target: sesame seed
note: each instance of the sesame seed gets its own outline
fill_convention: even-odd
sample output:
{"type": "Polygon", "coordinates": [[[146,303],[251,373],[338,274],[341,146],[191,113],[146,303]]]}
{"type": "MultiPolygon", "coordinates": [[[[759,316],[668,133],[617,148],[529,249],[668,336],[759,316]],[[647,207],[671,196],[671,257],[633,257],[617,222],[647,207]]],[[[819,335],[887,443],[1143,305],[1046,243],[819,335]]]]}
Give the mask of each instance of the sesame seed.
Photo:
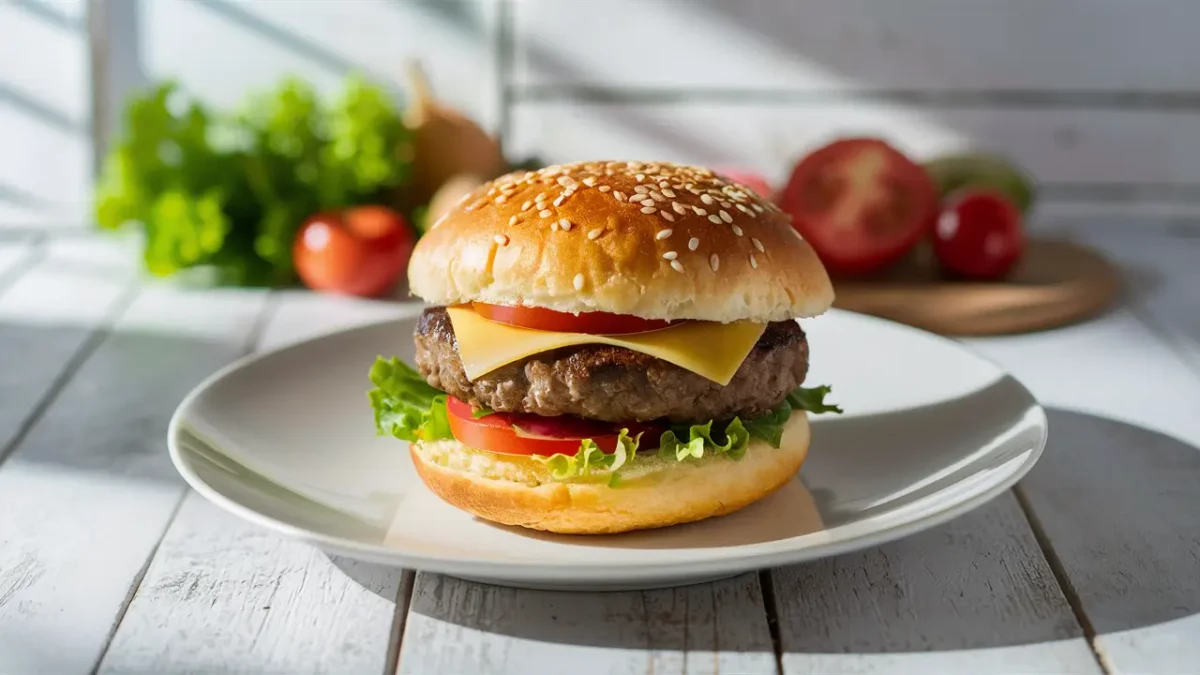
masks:
{"type": "Polygon", "coordinates": [[[711,269],[715,272],[719,269],[719,258],[717,254],[713,253],[710,257],[709,261],[711,269]]]}
{"type": "Polygon", "coordinates": [[[577,273],[573,280],[573,284],[574,288],[578,291],[583,289],[584,285],[584,277],[582,273],[577,273]]]}
{"type": "Polygon", "coordinates": [[[508,237],[502,234],[498,234],[494,236],[494,241],[498,244],[502,246],[508,244],[508,237]]]}
{"type": "Polygon", "coordinates": [[[707,211],[701,207],[697,206],[692,207],[696,215],[703,216],[707,215],[707,211]]]}
{"type": "Polygon", "coordinates": [[[743,236],[743,231],[740,227],[736,225],[732,225],[732,229],[736,236],[743,236]]]}
{"type": "Polygon", "coordinates": [[[650,192],[650,190],[647,186],[639,185],[634,187],[634,192],[642,194],[646,194],[650,192]]]}
{"type": "Polygon", "coordinates": [[[557,231],[558,229],[558,222],[556,221],[551,223],[550,227],[551,231],[557,231]]]}
{"type": "Polygon", "coordinates": [[[685,215],[687,212],[687,208],[678,202],[673,202],[672,207],[675,212],[681,215],[685,215]]]}
{"type": "Polygon", "coordinates": [[[572,224],[569,219],[563,218],[558,221],[558,225],[560,226],[563,231],[568,231],[572,228],[572,224]]]}
{"type": "Polygon", "coordinates": [[[560,195],[552,202],[555,207],[560,206],[566,199],[567,195],[563,194],[564,195],[560,195]]]}
{"type": "Polygon", "coordinates": [[[682,264],[677,260],[671,260],[671,267],[680,273],[684,272],[684,268],[682,264]]]}
{"type": "Polygon", "coordinates": [[[719,204],[724,208],[732,208],[732,203],[722,200],[719,204]]]}
{"type": "Polygon", "coordinates": [[[712,205],[715,201],[710,195],[706,194],[700,194],[700,198],[703,203],[707,205],[712,205]]]}
{"type": "Polygon", "coordinates": [[[669,237],[673,234],[673,230],[669,228],[660,230],[656,235],[655,239],[660,241],[665,239],[669,237]]]}
{"type": "Polygon", "coordinates": [[[751,238],[752,243],[759,252],[765,252],[764,246],[759,239],[755,238],[751,238]]]}
{"type": "Polygon", "coordinates": [[[663,187],[662,190],[662,194],[670,198],[676,198],[676,193],[669,188],[663,187]]]}
{"type": "Polygon", "coordinates": [[[657,191],[651,190],[649,193],[650,197],[656,201],[664,201],[665,199],[664,195],[657,191]]]}
{"type": "Polygon", "coordinates": [[[518,217],[516,215],[512,215],[514,216],[511,216],[508,222],[509,226],[516,225],[518,221],[518,217]]]}
{"type": "Polygon", "coordinates": [[[749,262],[750,260],[751,267],[757,269],[758,265],[755,257],[752,253],[749,257],[749,262]]]}
{"type": "Polygon", "coordinates": [[[603,186],[599,186],[598,190],[603,193],[607,193],[611,190],[611,186],[605,185],[601,185],[603,186]]]}
{"type": "Polygon", "coordinates": [[[464,209],[464,210],[469,212],[474,210],[477,206],[477,204],[473,203],[474,204],[467,205],[464,209]]]}
{"type": "Polygon", "coordinates": [[[667,260],[674,260],[678,257],[678,253],[675,251],[667,251],[661,256],[667,260]]]}
{"type": "Polygon", "coordinates": [[[613,194],[616,199],[620,202],[626,201],[626,195],[619,191],[614,191],[613,194]]]}
{"type": "Polygon", "coordinates": [[[718,212],[720,219],[727,223],[732,223],[733,221],[732,217],[728,213],[728,212],[722,209],[718,212]]]}
{"type": "Polygon", "coordinates": [[[597,228],[588,232],[587,236],[589,240],[594,240],[600,237],[602,233],[602,229],[597,228]]]}
{"type": "Polygon", "coordinates": [[[568,176],[563,175],[565,176],[561,176],[557,179],[557,183],[562,186],[567,187],[575,183],[573,179],[568,176]]]}
{"type": "Polygon", "coordinates": [[[714,214],[708,216],[708,220],[716,224],[722,224],[723,221],[716,215],[714,214]]]}
{"type": "Polygon", "coordinates": [[[544,202],[547,196],[545,192],[541,193],[540,193],[536,196],[534,201],[539,202],[544,202]]]}
{"type": "Polygon", "coordinates": [[[640,183],[641,182],[645,179],[645,175],[640,173],[635,175],[635,177],[636,181],[640,183]]]}
{"type": "Polygon", "coordinates": [[[550,218],[554,213],[548,209],[544,209],[539,212],[539,216],[542,218],[550,218]]]}
{"type": "Polygon", "coordinates": [[[592,177],[587,177],[581,181],[585,186],[592,187],[596,185],[596,178],[592,177]]]}
{"type": "Polygon", "coordinates": [[[670,184],[670,183],[664,180],[658,183],[659,187],[664,189],[669,188],[670,184]]]}
{"type": "Polygon", "coordinates": [[[523,211],[527,210],[533,206],[533,202],[531,201],[526,201],[521,205],[521,210],[523,211]]]}
{"type": "Polygon", "coordinates": [[[507,196],[503,194],[497,196],[494,200],[496,204],[504,204],[507,200],[507,196]]]}
{"type": "Polygon", "coordinates": [[[765,210],[762,206],[756,203],[755,203],[751,205],[754,210],[758,213],[763,213],[765,210]]]}
{"type": "Polygon", "coordinates": [[[674,222],[675,219],[673,215],[665,210],[659,210],[659,215],[663,218],[669,222],[674,222]]]}
{"type": "Polygon", "coordinates": [[[752,216],[754,215],[752,211],[747,207],[740,203],[735,204],[735,206],[739,211],[746,213],[752,216]]]}
{"type": "Polygon", "coordinates": [[[658,210],[653,206],[645,206],[640,210],[644,214],[653,214],[658,210]]]}
{"type": "Polygon", "coordinates": [[[689,240],[688,245],[689,250],[693,251],[697,250],[700,244],[700,240],[694,237],[689,240]]]}

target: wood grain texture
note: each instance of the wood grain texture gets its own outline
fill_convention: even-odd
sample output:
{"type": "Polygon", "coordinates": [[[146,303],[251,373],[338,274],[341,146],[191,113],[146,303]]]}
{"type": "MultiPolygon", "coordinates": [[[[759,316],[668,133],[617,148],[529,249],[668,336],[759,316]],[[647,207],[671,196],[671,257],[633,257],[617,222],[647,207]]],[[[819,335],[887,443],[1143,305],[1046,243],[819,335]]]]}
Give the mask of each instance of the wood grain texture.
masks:
{"type": "Polygon", "coordinates": [[[189,494],[163,540],[98,672],[116,674],[194,672],[219,673],[383,673],[397,596],[402,592],[402,577],[395,570],[352,562],[344,562],[356,579],[352,580],[316,548],[278,536],[218,509],[193,492],[189,494]]]}
{"type": "Polygon", "coordinates": [[[1092,673],[1101,672],[1011,493],[1006,493],[981,509],[937,529],[874,549],[807,564],[774,570],[770,575],[778,618],[784,673],[921,672],[944,671],[987,673],[1017,672],[1092,673]]]}
{"type": "Polygon", "coordinates": [[[1033,0],[997,3],[986,0],[917,0],[882,4],[869,0],[800,3],[777,0],[621,0],[605,2],[562,2],[558,0],[525,0],[515,3],[515,78],[518,83],[545,87],[585,85],[649,89],[664,87],[700,89],[833,91],[847,89],[967,90],[1138,91],[1187,90],[1200,85],[1200,76],[1177,66],[1195,58],[1195,47],[1185,26],[1200,23],[1200,8],[1182,0],[1150,0],[1135,6],[1115,0],[1061,0],[1052,6],[1033,0]],[[1102,36],[1115,35],[1137,52],[1137,58],[1121,57],[1102,36]],[[636,49],[612,49],[615,37],[637,45],[636,49]],[[1014,35],[1020,35],[1020,48],[1014,48],[1014,35]]]}
{"type": "Polygon", "coordinates": [[[506,148],[517,156],[534,151],[553,161],[604,158],[678,161],[717,166],[745,166],[757,169],[777,183],[786,180],[795,161],[837,136],[851,134],[881,135],[917,159],[973,147],[1002,152],[1024,166],[1039,182],[1151,184],[1200,182],[1200,118],[1186,110],[1061,109],[913,104],[833,99],[806,103],[754,103],[745,101],[665,103],[598,103],[583,101],[531,102],[515,104],[506,148]]]}
{"type": "MultiPolygon", "coordinates": [[[[1200,473],[1200,387],[1195,300],[1200,240],[1150,234],[1141,236],[1093,236],[1088,238],[1123,263],[1130,276],[1129,295],[1135,313],[1149,322],[1152,330],[1164,336],[1182,359],[1172,363],[1183,378],[1165,381],[1144,370],[1135,356],[1132,368],[1108,367],[1108,396],[1114,400],[1126,399],[1115,392],[1132,392],[1148,406],[1167,407],[1177,416],[1167,434],[1152,430],[1155,420],[1120,420],[1065,410],[1051,411],[1051,436],[1045,457],[1019,488],[1095,635],[1093,643],[1113,673],[1179,673],[1200,663],[1200,646],[1194,638],[1200,631],[1200,473]]],[[[1078,380],[1095,363],[1069,358],[1056,364],[1046,375],[1066,381],[1078,380]]]]}
{"type": "MultiPolygon", "coordinates": [[[[224,673],[383,673],[392,634],[403,626],[394,626],[397,599],[407,596],[412,575],[398,569],[332,560],[312,547],[279,536],[220,511],[195,493],[188,494],[177,518],[171,524],[100,668],[103,673],[219,672],[224,673]]],[[[395,303],[357,300],[298,291],[279,293],[258,342],[259,349],[269,349],[329,331],[395,316],[403,309],[395,303]]]]}
{"type": "MultiPolygon", "coordinates": [[[[150,288],[139,294],[106,339],[83,364],[0,469],[0,542],[0,672],[85,673],[95,666],[183,493],[182,483],[169,464],[164,439],[168,419],[178,402],[197,381],[241,353],[265,301],[262,292],[216,291],[181,294],[168,288],[150,288]]],[[[71,285],[71,307],[84,315],[95,312],[84,299],[98,279],[85,277],[71,285]]],[[[42,308],[57,296],[51,291],[29,299],[42,308]]],[[[77,274],[83,266],[74,264],[67,268],[77,274]]],[[[40,345],[29,344],[30,359],[40,345]]]]}
{"type": "Polygon", "coordinates": [[[749,574],[725,581],[667,590],[589,594],[513,589],[475,583],[434,574],[418,573],[398,663],[400,675],[424,675],[430,673],[471,673],[475,675],[536,675],[569,672],[573,675],[696,674],[736,673],[750,675],[778,672],[757,575],[749,574]]]}

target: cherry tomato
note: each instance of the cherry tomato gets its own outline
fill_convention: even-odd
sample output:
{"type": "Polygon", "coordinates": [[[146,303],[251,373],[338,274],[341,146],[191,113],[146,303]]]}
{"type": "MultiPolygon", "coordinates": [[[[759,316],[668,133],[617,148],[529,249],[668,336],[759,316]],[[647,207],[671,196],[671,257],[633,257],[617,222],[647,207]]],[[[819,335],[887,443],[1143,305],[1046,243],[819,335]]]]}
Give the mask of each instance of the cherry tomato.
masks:
{"type": "Polygon", "coordinates": [[[375,297],[387,293],[405,273],[415,242],[414,232],[397,212],[382,206],[359,206],[336,212],[317,214],[309,218],[300,229],[293,246],[294,265],[302,280],[310,289],[366,297],[375,297]]]}
{"type": "Polygon", "coordinates": [[[1024,246],[1024,238],[1021,213],[1013,203],[996,191],[979,189],[964,191],[952,196],[940,213],[934,232],[933,245],[935,256],[945,269],[962,277],[981,280],[996,279],[1006,274],[1021,256],[1024,246]]]}
{"type": "Polygon", "coordinates": [[[558,453],[572,455],[576,453],[583,439],[591,439],[604,452],[615,451],[620,429],[625,427],[630,434],[660,432],[661,428],[645,424],[616,425],[569,416],[548,417],[526,414],[492,413],[478,418],[474,416],[475,408],[450,395],[447,400],[448,419],[454,438],[467,446],[501,454],[538,455],[548,456],[558,453]]]}
{"type": "Polygon", "coordinates": [[[933,182],[925,170],[883,140],[868,138],[841,139],[812,153],[798,163],[780,197],[780,207],[792,216],[794,227],[813,247],[831,274],[849,275],[864,274],[882,269],[902,258],[931,227],[936,213],[938,196],[933,182]]]}
{"type": "Polygon", "coordinates": [[[718,169],[717,173],[728,180],[738,183],[751,189],[761,197],[770,200],[774,198],[774,191],[769,182],[765,177],[756,172],[735,168],[729,168],[725,169],[718,169]]]}
{"type": "Polygon", "coordinates": [[[627,334],[645,332],[662,329],[672,325],[672,321],[647,319],[631,316],[600,312],[573,314],[540,308],[494,305],[475,302],[472,307],[480,316],[493,321],[537,330],[594,334],[627,334]]]}

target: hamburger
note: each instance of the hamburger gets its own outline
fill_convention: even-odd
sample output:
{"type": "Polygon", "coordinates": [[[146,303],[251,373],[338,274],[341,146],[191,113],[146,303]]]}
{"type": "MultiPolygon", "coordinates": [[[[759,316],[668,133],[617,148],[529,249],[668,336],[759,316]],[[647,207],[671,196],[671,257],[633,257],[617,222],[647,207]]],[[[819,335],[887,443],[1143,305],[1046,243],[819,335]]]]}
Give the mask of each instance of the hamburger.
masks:
{"type": "Polygon", "coordinates": [[[438,219],[412,252],[408,275],[411,292],[429,303],[415,326],[415,369],[398,358],[378,358],[370,372],[372,404],[379,433],[408,441],[411,458],[426,487],[450,504],[488,521],[560,533],[613,533],[696,521],[739,510],[780,488],[796,475],[810,448],[808,413],[841,412],[825,401],[829,387],[804,387],[810,351],[798,319],[817,316],[829,308],[834,297],[829,277],[813,249],[791,227],[789,217],[748,188],[703,168],[664,163],[586,162],[508,174],[476,188],[438,219]]]}

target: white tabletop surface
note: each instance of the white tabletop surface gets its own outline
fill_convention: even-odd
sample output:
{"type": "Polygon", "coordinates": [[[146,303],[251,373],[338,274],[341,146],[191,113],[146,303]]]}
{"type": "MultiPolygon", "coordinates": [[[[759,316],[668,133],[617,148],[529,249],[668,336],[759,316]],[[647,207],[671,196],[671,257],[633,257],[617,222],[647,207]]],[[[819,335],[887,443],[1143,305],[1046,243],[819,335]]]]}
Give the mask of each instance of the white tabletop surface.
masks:
{"type": "Polygon", "coordinates": [[[239,521],[190,492],[170,466],[165,447],[166,422],[180,399],[204,376],[243,353],[394,315],[396,306],[289,291],[187,290],[141,282],[127,246],[97,239],[0,240],[0,673],[402,673],[406,674],[673,673],[1200,673],[1200,238],[1161,223],[1079,227],[1080,237],[1108,252],[1124,269],[1128,290],[1119,307],[1093,322],[1034,335],[966,340],[1025,382],[1050,410],[1051,437],[1044,459],[1015,490],[946,526],[862,553],[675,590],[591,594],[521,591],[339,560],[239,521]]]}

